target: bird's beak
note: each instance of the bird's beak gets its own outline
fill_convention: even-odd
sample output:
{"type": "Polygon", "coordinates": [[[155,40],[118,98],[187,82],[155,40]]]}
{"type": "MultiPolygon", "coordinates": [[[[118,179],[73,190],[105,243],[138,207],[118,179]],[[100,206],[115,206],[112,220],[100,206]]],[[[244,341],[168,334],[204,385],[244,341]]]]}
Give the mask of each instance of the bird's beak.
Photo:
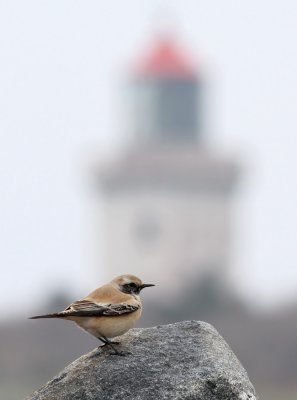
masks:
{"type": "Polygon", "coordinates": [[[139,286],[140,291],[141,290],[147,287],[152,287],[156,285],[154,284],[143,284],[139,286]]]}

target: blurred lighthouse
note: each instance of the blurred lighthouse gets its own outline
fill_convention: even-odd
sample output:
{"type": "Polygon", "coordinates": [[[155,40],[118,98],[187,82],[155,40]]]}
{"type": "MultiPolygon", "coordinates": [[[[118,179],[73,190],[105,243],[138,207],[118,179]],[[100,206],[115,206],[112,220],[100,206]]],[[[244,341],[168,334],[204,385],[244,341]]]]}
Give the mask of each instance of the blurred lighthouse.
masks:
{"type": "Polygon", "coordinates": [[[110,277],[126,272],[133,273],[158,284],[169,297],[179,295],[186,286],[198,284],[207,276],[212,276],[222,285],[228,284],[229,268],[229,259],[231,248],[232,196],[236,181],[238,169],[234,161],[213,153],[207,144],[207,138],[203,133],[203,106],[202,80],[189,58],[171,37],[160,37],[146,52],[137,64],[129,81],[128,99],[125,105],[127,120],[125,128],[130,139],[129,143],[118,157],[102,166],[97,176],[97,182],[100,189],[100,209],[103,220],[99,226],[103,256],[103,267],[110,277]]]}

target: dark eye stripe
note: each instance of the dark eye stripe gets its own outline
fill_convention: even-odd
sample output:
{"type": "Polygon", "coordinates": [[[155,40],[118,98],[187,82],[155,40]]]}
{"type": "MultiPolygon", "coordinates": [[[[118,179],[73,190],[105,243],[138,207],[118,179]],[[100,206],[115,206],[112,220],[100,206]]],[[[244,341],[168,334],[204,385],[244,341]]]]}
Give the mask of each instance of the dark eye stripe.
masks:
{"type": "Polygon", "coordinates": [[[126,287],[130,287],[134,288],[138,286],[136,284],[132,282],[132,283],[125,284],[124,286],[126,287]]]}

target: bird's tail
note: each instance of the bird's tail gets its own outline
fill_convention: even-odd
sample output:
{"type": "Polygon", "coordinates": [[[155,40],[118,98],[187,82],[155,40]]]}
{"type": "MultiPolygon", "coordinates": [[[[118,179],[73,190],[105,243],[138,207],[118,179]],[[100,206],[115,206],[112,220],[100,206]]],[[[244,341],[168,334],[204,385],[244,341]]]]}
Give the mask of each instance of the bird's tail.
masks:
{"type": "Polygon", "coordinates": [[[61,318],[66,314],[62,313],[52,313],[50,314],[40,315],[29,317],[29,319],[34,319],[51,318],[61,318]]]}

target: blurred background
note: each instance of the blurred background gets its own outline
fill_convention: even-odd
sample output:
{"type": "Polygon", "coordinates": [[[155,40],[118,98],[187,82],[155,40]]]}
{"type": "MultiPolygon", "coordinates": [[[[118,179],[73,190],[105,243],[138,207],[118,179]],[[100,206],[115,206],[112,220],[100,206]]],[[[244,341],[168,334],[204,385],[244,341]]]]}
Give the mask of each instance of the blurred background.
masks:
{"type": "Polygon", "coordinates": [[[70,362],[99,344],[67,321],[28,321],[27,316],[61,309],[118,274],[133,273],[158,286],[143,293],[144,313],[138,326],[149,326],[189,319],[205,320],[213,324],[225,338],[246,369],[262,400],[296,399],[297,391],[297,294],[296,241],[297,233],[296,138],[297,114],[296,2],[292,0],[239,2],[234,0],[116,1],[10,1],[0,3],[0,188],[1,289],[0,294],[0,397],[9,400],[22,398],[45,383],[70,362]]]}

